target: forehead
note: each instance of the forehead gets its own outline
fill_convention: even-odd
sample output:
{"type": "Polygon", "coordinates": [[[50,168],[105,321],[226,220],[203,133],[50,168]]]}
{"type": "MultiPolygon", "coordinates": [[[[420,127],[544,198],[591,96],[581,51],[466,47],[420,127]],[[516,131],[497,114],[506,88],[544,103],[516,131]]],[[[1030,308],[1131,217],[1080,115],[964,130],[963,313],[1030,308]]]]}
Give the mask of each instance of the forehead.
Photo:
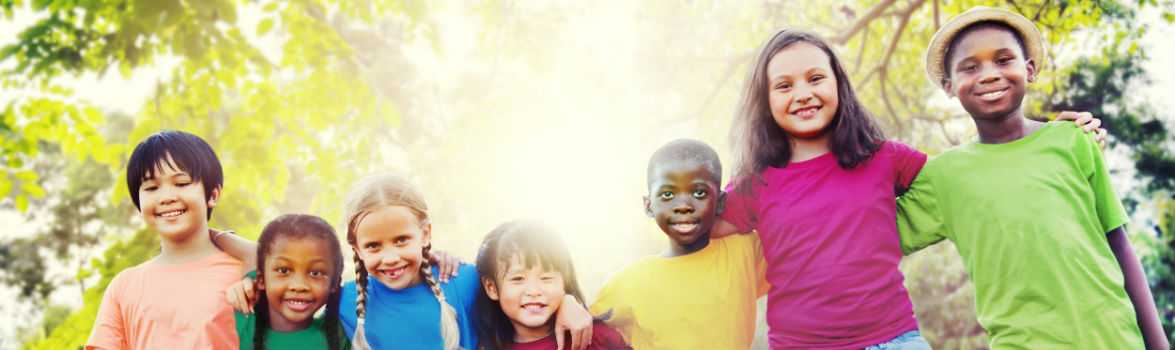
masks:
{"type": "Polygon", "coordinates": [[[957,38],[952,48],[952,63],[976,56],[980,54],[1003,50],[1009,50],[1016,54],[1020,53],[1018,42],[1015,35],[1006,28],[994,26],[984,26],[967,31],[957,38]]]}
{"type": "Polygon", "coordinates": [[[356,228],[357,240],[373,240],[390,238],[396,235],[408,233],[410,234],[419,232],[420,224],[415,214],[409,208],[402,206],[386,206],[372,211],[364,217],[356,228]]]}
{"type": "Polygon", "coordinates": [[[156,178],[161,178],[170,177],[178,174],[185,175],[189,175],[172,157],[170,154],[166,153],[163,156],[153,161],[151,166],[147,168],[142,178],[144,180],[150,180],[156,178]]]}
{"type": "Polygon", "coordinates": [[[706,163],[698,160],[682,159],[674,159],[660,162],[654,166],[654,170],[651,179],[651,185],[658,186],[665,185],[677,182],[686,182],[691,183],[697,181],[702,181],[716,187],[718,178],[706,163]]]}
{"type": "Polygon", "coordinates": [[[298,238],[279,238],[275,240],[266,258],[271,260],[275,260],[279,258],[296,262],[306,262],[327,261],[334,256],[328,249],[329,245],[321,239],[313,237],[300,237],[298,238]]]}
{"type": "Polygon", "coordinates": [[[767,74],[770,79],[786,76],[801,75],[814,68],[822,69],[826,71],[831,71],[830,59],[826,53],[818,47],[806,42],[797,42],[775,53],[767,65],[767,74]]]}

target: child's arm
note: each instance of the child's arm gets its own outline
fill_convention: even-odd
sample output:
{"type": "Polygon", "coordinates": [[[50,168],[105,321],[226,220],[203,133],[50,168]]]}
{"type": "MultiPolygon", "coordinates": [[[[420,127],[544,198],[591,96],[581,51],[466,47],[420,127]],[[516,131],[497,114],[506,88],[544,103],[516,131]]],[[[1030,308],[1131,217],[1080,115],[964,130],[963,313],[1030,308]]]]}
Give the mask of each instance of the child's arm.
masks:
{"type": "Polygon", "coordinates": [[[721,218],[719,218],[713,227],[710,234],[710,239],[716,239],[728,236],[735,234],[747,234],[754,231],[740,232],[734,224],[732,224],[721,218]]]}
{"type": "Polygon", "coordinates": [[[1122,227],[1118,227],[1107,234],[1107,239],[1121,269],[1124,277],[1126,291],[1135,309],[1137,320],[1145,342],[1147,349],[1169,349],[1170,345],[1162,327],[1152,295],[1146,277],[1122,227]]]}
{"type": "Polygon", "coordinates": [[[570,332],[571,336],[571,349],[576,350],[587,350],[590,344],[591,346],[593,317],[579,300],[567,293],[560,307],[557,311],[555,328],[556,342],[559,349],[564,349],[564,332],[570,332]]]}
{"type": "Polygon", "coordinates": [[[256,260],[257,244],[237,235],[231,231],[223,231],[214,229],[210,229],[210,238],[213,244],[222,251],[242,262],[244,271],[252,271],[256,269],[256,260]]]}
{"type": "Polygon", "coordinates": [[[1101,123],[1100,119],[1093,117],[1091,113],[1085,112],[1062,111],[1057,115],[1056,120],[1062,121],[1066,120],[1073,121],[1087,133],[1094,133],[1094,137],[1100,148],[1104,150],[1106,146],[1106,140],[1107,130],[1100,127],[1101,123]]]}

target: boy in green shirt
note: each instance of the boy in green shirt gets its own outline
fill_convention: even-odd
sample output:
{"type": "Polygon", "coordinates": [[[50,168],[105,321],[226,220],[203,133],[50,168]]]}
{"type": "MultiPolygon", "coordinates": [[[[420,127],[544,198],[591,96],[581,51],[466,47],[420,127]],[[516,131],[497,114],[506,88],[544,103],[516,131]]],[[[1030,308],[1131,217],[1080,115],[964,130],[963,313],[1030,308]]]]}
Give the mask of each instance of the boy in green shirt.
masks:
{"type": "Polygon", "coordinates": [[[927,75],[961,103],[977,126],[980,141],[954,148],[929,161],[906,193],[899,199],[898,222],[903,249],[907,254],[947,238],[955,243],[975,287],[978,322],[988,331],[992,348],[1052,349],[1057,348],[1113,349],[1168,348],[1145,276],[1122,228],[1129,219],[1114,193],[1098,145],[1071,123],[1042,123],[1025,118],[1021,109],[1027,83],[1032,82],[1045,56],[1039,33],[1030,21],[1009,11],[978,7],[957,16],[937,31],[927,53],[927,75]]]}

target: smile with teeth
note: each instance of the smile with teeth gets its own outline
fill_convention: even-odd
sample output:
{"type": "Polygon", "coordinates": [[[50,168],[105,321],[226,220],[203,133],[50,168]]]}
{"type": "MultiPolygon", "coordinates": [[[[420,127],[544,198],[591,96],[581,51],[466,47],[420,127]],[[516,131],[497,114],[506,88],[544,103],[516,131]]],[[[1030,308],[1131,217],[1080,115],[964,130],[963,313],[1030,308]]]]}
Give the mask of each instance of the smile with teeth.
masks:
{"type": "Polygon", "coordinates": [[[406,270],[407,270],[407,266],[402,266],[402,267],[391,269],[382,269],[378,270],[379,274],[386,277],[390,279],[396,279],[403,275],[406,270]]]}
{"type": "Polygon", "coordinates": [[[696,222],[680,222],[678,223],[672,223],[668,226],[674,230],[678,232],[684,233],[693,231],[698,225],[696,222]]]}
{"type": "Polygon", "coordinates": [[[541,312],[548,306],[543,303],[539,303],[527,303],[520,306],[526,311],[536,313],[541,312]]]}
{"type": "Polygon", "coordinates": [[[181,215],[185,213],[186,213],[186,209],[177,209],[175,210],[171,210],[163,212],[158,212],[155,216],[162,217],[173,217],[181,215]]]}
{"type": "Polygon", "coordinates": [[[1005,88],[1000,90],[992,91],[984,93],[978,94],[980,98],[984,100],[988,100],[988,101],[997,99],[1005,94],[1009,90],[1005,88]]]}
{"type": "Polygon", "coordinates": [[[815,114],[822,106],[812,106],[810,107],[806,107],[798,109],[791,113],[795,115],[803,118],[807,118],[815,115],[815,114]]]}
{"type": "Polygon", "coordinates": [[[313,302],[309,300],[303,299],[283,299],[282,303],[288,308],[294,311],[298,312],[307,311],[313,306],[313,302]]]}

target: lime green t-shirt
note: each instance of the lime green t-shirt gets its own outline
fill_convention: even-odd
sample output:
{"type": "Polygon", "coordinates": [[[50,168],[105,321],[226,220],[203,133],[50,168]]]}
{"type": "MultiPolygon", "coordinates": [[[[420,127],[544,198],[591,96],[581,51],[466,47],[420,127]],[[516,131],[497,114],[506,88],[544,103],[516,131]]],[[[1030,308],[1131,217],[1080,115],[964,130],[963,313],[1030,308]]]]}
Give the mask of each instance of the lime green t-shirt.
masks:
{"type": "Polygon", "coordinates": [[[1003,144],[970,144],[952,149],[929,161],[905,194],[899,199],[898,222],[903,251],[908,254],[945,239],[954,242],[975,288],[978,322],[987,330],[993,349],[1043,349],[1066,348],[1103,349],[1140,349],[1144,346],[1132,305],[1124,289],[1123,276],[1105,234],[1127,222],[1127,216],[1114,192],[1097,143],[1070,122],[1054,122],[1019,140],[1003,144]]]}

